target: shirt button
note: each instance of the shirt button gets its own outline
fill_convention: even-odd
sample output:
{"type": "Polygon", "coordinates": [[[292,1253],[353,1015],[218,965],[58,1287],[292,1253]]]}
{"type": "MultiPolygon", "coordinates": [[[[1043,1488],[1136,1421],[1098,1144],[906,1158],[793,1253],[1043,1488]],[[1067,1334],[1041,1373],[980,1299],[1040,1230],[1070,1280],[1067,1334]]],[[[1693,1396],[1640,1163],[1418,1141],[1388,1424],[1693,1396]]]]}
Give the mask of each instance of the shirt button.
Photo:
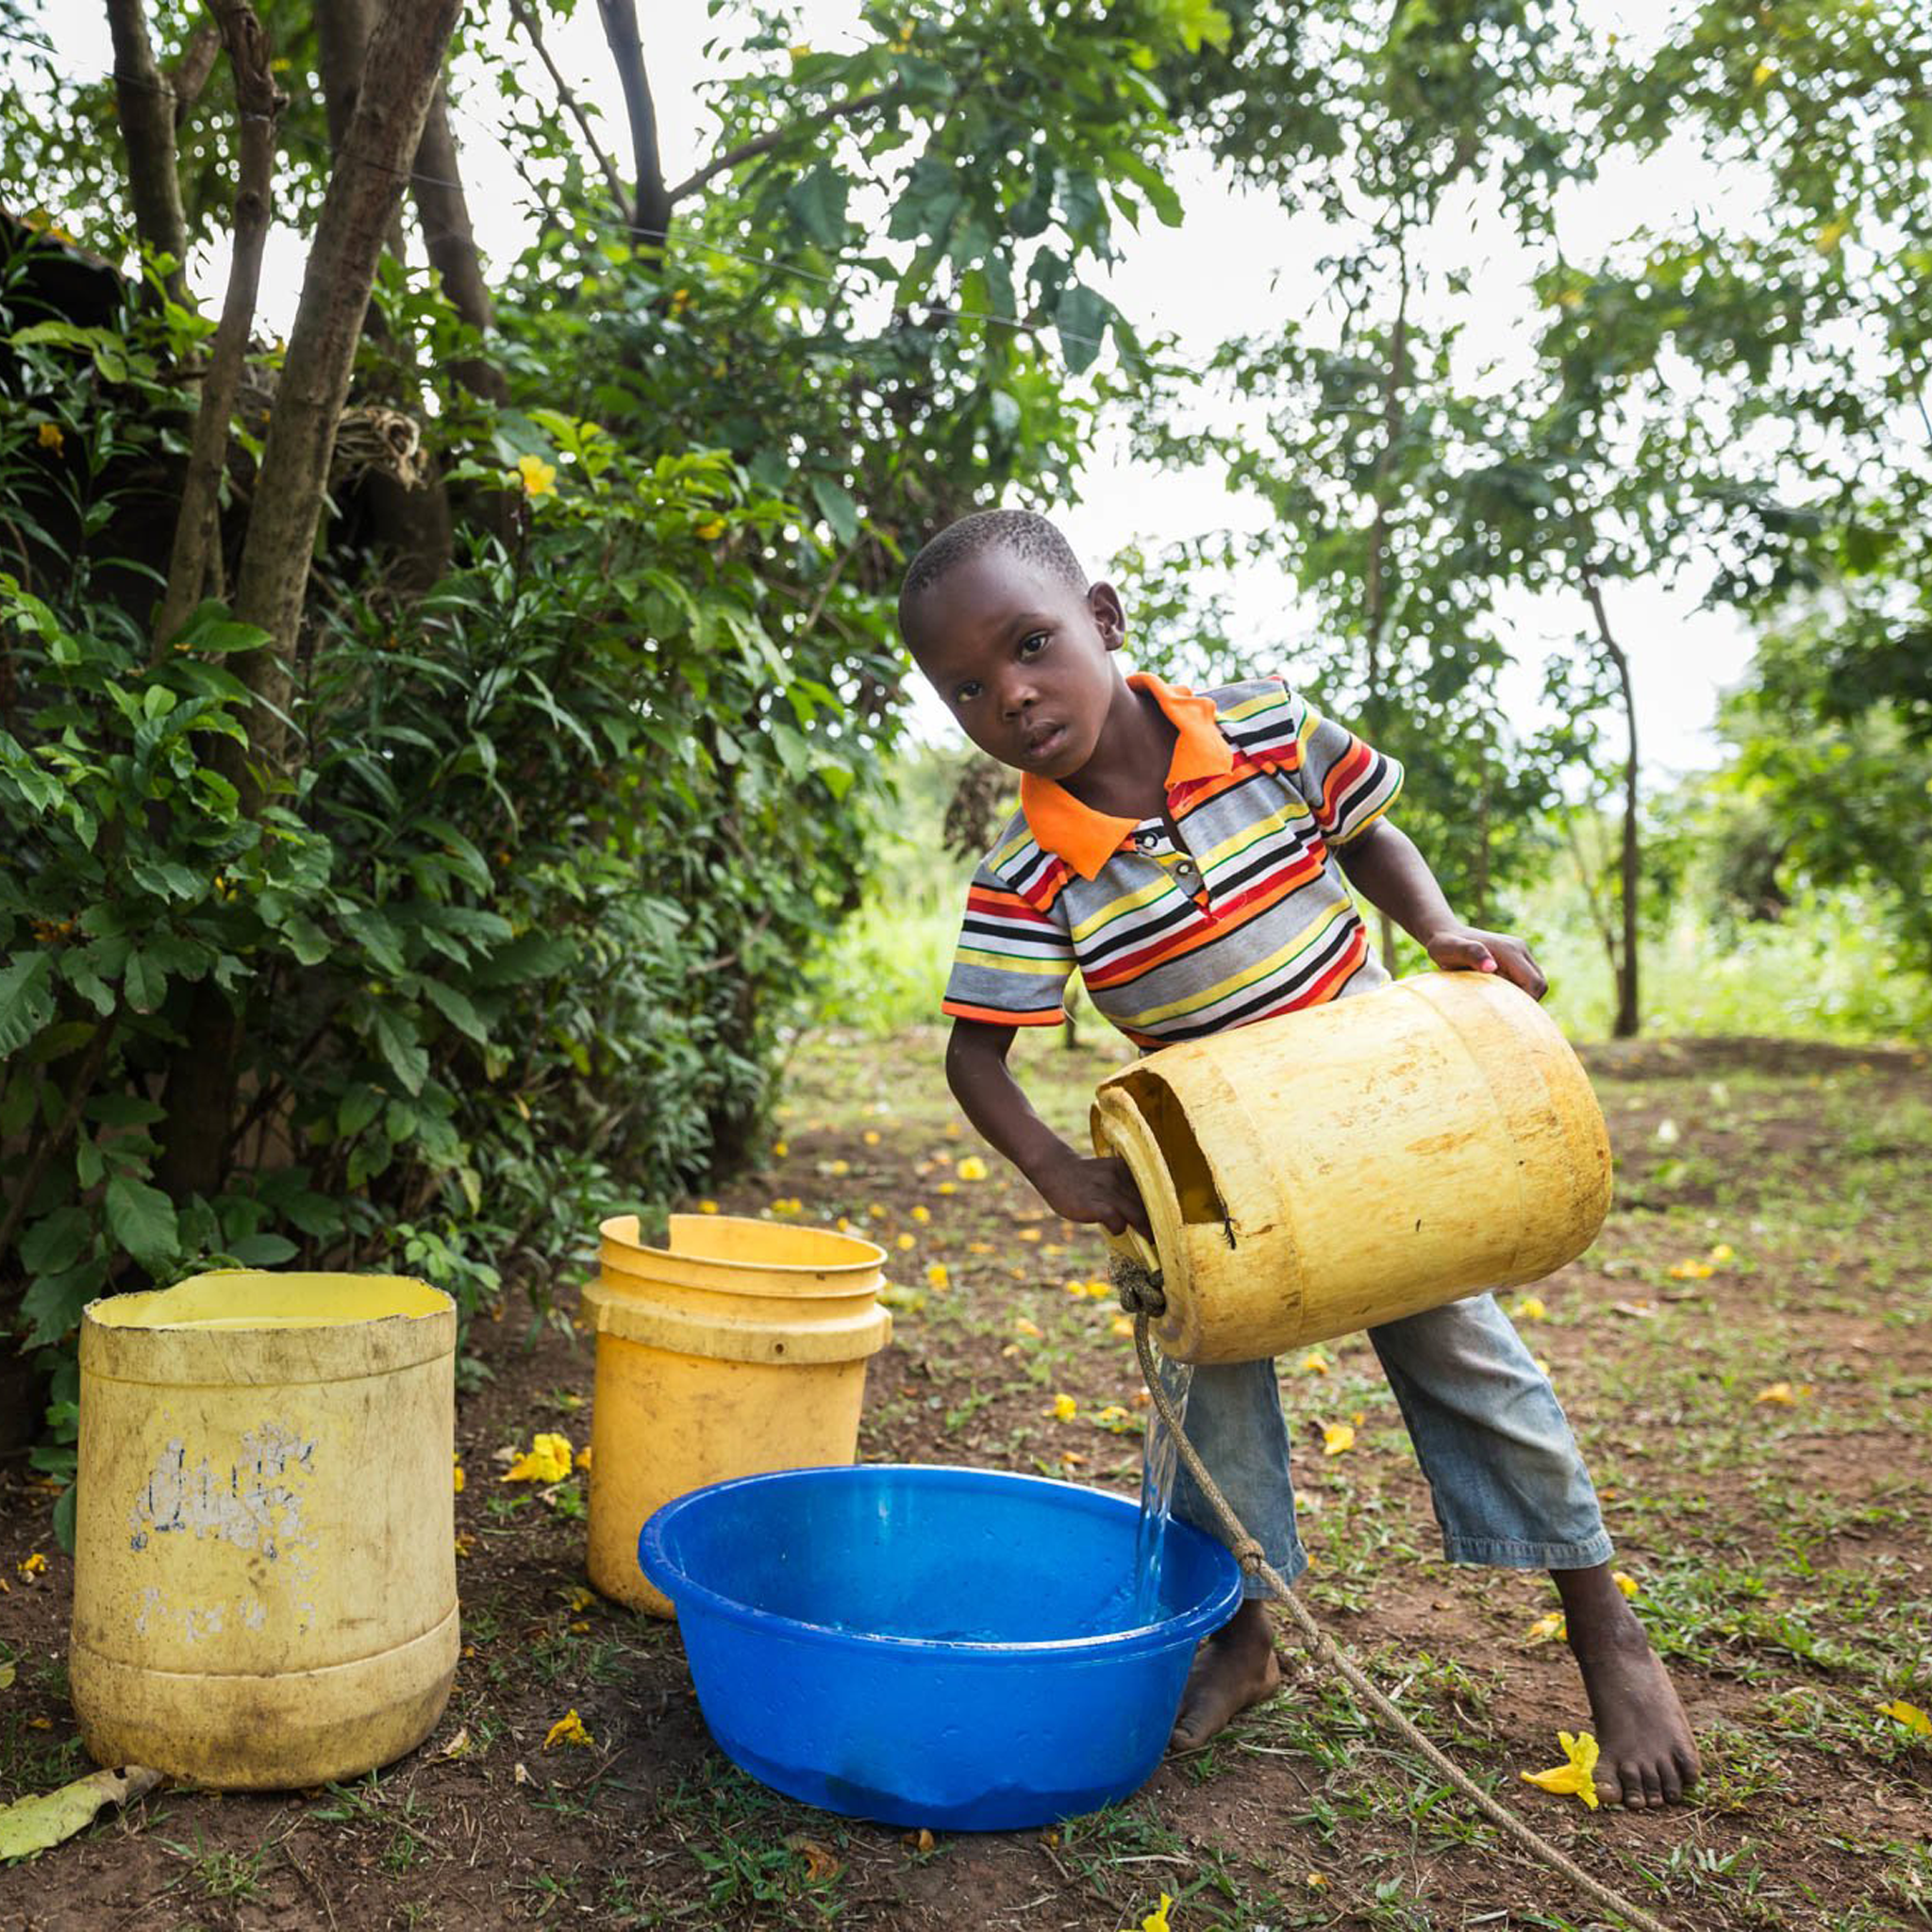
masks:
{"type": "Polygon", "coordinates": [[[1139,830],[1134,836],[1135,844],[1142,851],[1151,850],[1157,842],[1158,835],[1151,830],[1139,830]]]}

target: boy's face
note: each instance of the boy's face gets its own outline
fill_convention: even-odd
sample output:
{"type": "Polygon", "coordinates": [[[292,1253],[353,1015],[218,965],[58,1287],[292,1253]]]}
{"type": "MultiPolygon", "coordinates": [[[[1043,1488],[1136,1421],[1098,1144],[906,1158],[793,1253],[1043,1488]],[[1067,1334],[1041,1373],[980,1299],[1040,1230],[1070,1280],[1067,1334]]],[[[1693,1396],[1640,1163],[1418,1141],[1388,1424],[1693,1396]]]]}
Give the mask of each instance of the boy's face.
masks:
{"type": "Polygon", "coordinates": [[[1008,766],[1059,780],[1077,773],[1092,756],[1122,680],[1108,656],[1123,645],[1125,625],[1121,602],[1110,585],[1096,583],[1084,591],[1008,551],[995,547],[952,569],[908,613],[908,641],[918,665],[976,746],[1008,766]]]}

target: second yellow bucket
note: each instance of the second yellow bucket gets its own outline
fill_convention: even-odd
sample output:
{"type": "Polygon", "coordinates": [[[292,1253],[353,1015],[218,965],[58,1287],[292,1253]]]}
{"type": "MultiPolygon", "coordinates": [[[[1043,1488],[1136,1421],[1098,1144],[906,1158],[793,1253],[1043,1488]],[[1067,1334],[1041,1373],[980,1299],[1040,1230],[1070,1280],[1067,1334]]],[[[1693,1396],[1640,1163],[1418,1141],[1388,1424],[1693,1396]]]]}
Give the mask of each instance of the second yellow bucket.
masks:
{"type": "Polygon", "coordinates": [[[673,1215],[665,1247],[643,1245],[637,1216],[616,1217],[600,1224],[600,1275],[583,1293],[596,1328],[589,1534],[589,1577],[600,1593],[663,1617],[672,1607],[638,1569],[637,1547],[642,1523],[662,1504],[709,1482],[781,1469],[850,1463],[855,1457],[867,1360],[891,1340],[891,1315],[877,1304],[885,1256],[873,1242],[826,1230],[723,1215],[673,1215]]]}

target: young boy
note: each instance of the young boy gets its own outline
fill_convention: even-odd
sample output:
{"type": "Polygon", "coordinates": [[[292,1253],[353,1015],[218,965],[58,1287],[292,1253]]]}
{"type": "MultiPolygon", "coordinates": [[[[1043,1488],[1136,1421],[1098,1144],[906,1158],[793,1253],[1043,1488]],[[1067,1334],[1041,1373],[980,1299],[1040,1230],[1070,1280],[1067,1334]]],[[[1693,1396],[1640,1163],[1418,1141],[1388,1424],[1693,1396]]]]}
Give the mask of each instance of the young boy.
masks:
{"type": "MultiPolygon", "coordinates": [[[[1143,1208],[1124,1161],[1085,1157],[1040,1120],[1006,1064],[1016,1026],[1058,1023],[1064,983],[1076,965],[1097,1009],[1143,1048],[1200,1036],[1387,984],[1342,877],[1414,936],[1439,968],[1496,972],[1539,999],[1546,982],[1522,941],[1457,923],[1422,855],[1383,815],[1401,786],[1400,768],[1269,677],[1197,694],[1118,669],[1126,618],[1111,585],[1091,584],[1058,529],[1031,512],[994,511],[963,518],[929,542],[909,565],[900,597],[900,626],[917,663],[976,747],[1021,773],[1021,808],[975,874],[944,1008],[955,1020],[946,1060],[950,1087],[977,1130],[1068,1220],[1148,1231],[1143,1208]]],[[[1492,1298],[1485,1293],[1370,1331],[1429,1481],[1450,1559],[1552,1571],[1594,1720],[1605,1794],[1634,1807],[1673,1803],[1698,1776],[1698,1756],[1677,1697],[1609,1570],[1610,1548],[1593,1491],[1552,1388],[1492,1298]]],[[[1288,1441],[1273,1362],[1196,1369],[1187,1428],[1239,1515],[1291,1582],[1307,1564],[1296,1536],[1288,1441]]],[[[1257,1582],[1241,1608],[1195,1659],[1172,1743],[1195,1748],[1280,1680],[1257,1582]]],[[[1214,1533],[1215,1525],[1183,1471],[1175,1512],[1214,1533]]]]}

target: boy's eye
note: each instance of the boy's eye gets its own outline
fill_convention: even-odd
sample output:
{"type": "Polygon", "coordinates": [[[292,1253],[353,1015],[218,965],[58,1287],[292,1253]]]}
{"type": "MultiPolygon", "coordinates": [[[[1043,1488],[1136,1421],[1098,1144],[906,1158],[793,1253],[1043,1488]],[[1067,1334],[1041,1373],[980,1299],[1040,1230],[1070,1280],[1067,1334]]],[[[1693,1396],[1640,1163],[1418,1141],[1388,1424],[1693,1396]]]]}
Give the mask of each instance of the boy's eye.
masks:
{"type": "Polygon", "coordinates": [[[955,702],[965,702],[979,694],[982,686],[976,681],[967,681],[957,688],[955,693],[955,702]]]}
{"type": "Polygon", "coordinates": [[[1046,645],[1048,641],[1047,634],[1043,631],[1029,634],[1020,642],[1019,653],[1023,658],[1038,655],[1046,645]]]}

